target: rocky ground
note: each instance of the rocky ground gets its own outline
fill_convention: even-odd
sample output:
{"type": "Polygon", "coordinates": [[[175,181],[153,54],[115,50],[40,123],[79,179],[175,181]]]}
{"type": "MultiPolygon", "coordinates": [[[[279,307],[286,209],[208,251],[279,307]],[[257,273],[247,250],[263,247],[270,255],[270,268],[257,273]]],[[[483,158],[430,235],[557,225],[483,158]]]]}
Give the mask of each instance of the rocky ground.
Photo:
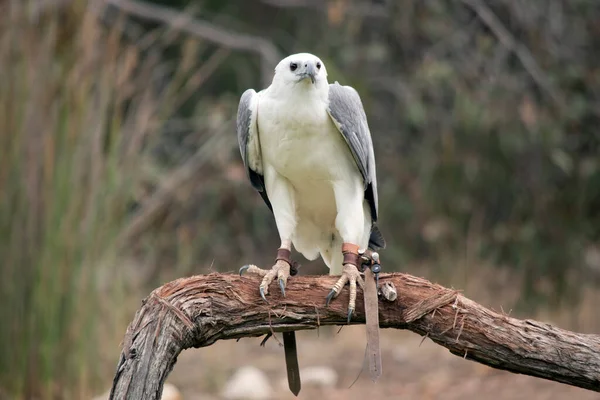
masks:
{"type": "MultiPolygon", "coordinates": [[[[354,399],[462,399],[564,399],[577,400],[600,399],[597,393],[544,380],[496,370],[453,355],[443,348],[427,340],[420,344],[422,338],[408,331],[382,330],[383,376],[376,384],[371,382],[365,370],[354,385],[349,388],[361,370],[364,354],[364,326],[344,327],[340,333],[330,327],[316,331],[298,332],[299,357],[303,386],[299,399],[354,399]]],[[[241,398],[236,396],[237,392],[244,393],[247,398],[266,399],[294,399],[287,387],[283,350],[275,340],[270,339],[264,348],[259,346],[260,338],[247,338],[238,342],[230,341],[219,342],[209,348],[188,350],[181,355],[168,381],[180,390],[182,400],[241,398]]]]}

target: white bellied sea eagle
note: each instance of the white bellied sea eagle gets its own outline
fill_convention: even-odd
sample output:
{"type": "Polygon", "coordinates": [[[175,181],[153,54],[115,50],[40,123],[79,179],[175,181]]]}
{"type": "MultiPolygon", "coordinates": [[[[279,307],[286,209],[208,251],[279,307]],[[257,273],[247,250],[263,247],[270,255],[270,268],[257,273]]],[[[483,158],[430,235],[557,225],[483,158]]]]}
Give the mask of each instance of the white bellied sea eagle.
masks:
{"type": "Polygon", "coordinates": [[[359,94],[351,87],[328,83],[325,65],[318,57],[307,53],[299,53],[287,57],[277,64],[271,86],[257,93],[254,89],[247,89],[241,97],[237,117],[237,135],[242,159],[252,185],[260,194],[273,213],[281,241],[274,266],[269,270],[263,270],[253,265],[245,266],[241,270],[260,274],[263,278],[259,290],[264,300],[270,284],[276,277],[283,295],[293,264],[290,258],[292,246],[309,260],[314,260],[320,255],[329,269],[331,275],[342,275],[327,297],[327,303],[339,294],[346,282],[350,285],[349,321],[354,310],[357,284],[363,288],[364,282],[359,271],[359,255],[368,248],[375,250],[385,247],[385,241],[375,223],[378,217],[378,196],[374,150],[365,112],[359,94]]]}

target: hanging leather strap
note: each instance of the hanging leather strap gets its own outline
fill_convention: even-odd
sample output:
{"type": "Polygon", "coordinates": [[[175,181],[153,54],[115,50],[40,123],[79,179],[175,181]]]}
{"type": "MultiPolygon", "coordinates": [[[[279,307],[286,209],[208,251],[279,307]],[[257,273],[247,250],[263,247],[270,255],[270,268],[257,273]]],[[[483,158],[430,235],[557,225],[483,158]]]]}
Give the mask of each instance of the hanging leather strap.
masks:
{"type": "Polygon", "coordinates": [[[301,382],[300,375],[297,352],[295,332],[291,331],[292,332],[283,332],[284,353],[285,357],[288,382],[289,390],[297,397],[301,389],[301,382]]]}
{"type": "Polygon", "coordinates": [[[365,266],[364,271],[365,276],[364,299],[366,326],[367,348],[367,353],[369,368],[371,378],[374,382],[382,375],[382,367],[380,346],[378,308],[378,297],[376,283],[374,274],[369,266],[365,266]]]}
{"type": "MultiPolygon", "coordinates": [[[[283,332],[283,337],[284,351],[289,388],[294,395],[297,396],[301,389],[301,384],[297,352],[295,331],[291,331],[289,332],[283,332]]],[[[291,259],[291,252],[289,249],[279,248],[277,252],[276,261],[283,261],[290,265],[290,275],[293,276],[298,273],[299,264],[291,259]]]]}

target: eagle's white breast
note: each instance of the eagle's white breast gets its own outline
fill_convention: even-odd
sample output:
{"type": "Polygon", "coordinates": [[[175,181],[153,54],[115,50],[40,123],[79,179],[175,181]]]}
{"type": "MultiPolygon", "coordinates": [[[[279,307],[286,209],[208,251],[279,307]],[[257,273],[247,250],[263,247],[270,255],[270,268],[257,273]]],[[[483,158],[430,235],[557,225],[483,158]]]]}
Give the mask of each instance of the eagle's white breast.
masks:
{"type": "MultiPolygon", "coordinates": [[[[273,98],[267,90],[259,94],[257,113],[257,121],[264,173],[267,182],[280,179],[286,180],[294,198],[294,209],[288,211],[294,214],[296,225],[292,239],[295,247],[309,259],[315,259],[321,252],[326,262],[335,273],[325,253],[337,246],[341,246],[341,240],[336,224],[338,209],[334,192],[334,185],[347,186],[346,192],[363,196],[363,180],[349,147],[327,112],[327,99],[322,98],[317,91],[300,91],[294,96],[273,98]],[[338,239],[334,246],[331,244],[338,239]]],[[[354,219],[359,228],[357,244],[365,248],[368,241],[368,234],[364,232],[365,226],[370,227],[370,214],[366,223],[362,208],[352,215],[345,215],[340,218],[354,219]]],[[[267,193],[273,205],[277,207],[278,193],[271,193],[267,184],[267,193]]],[[[338,265],[333,266],[338,271],[338,265]]]]}
{"type": "Polygon", "coordinates": [[[323,100],[316,96],[290,101],[273,99],[263,95],[259,100],[258,122],[263,161],[269,163],[281,174],[294,183],[295,187],[308,183],[312,185],[321,182],[329,182],[339,179],[345,179],[349,171],[359,174],[349,148],[326,111],[326,104],[323,100]]]}

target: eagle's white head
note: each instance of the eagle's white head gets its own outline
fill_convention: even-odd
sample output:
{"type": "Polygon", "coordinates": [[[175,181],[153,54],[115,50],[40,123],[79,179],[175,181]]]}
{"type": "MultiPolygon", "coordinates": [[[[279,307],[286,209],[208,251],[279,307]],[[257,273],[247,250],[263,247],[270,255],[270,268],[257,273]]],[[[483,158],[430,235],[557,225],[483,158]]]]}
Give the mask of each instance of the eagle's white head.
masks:
{"type": "Polygon", "coordinates": [[[308,89],[313,87],[317,89],[326,88],[328,84],[327,79],[327,73],[324,63],[315,55],[308,53],[297,53],[289,56],[280,61],[275,70],[275,74],[273,80],[272,85],[281,87],[286,86],[302,87],[308,89]]]}

